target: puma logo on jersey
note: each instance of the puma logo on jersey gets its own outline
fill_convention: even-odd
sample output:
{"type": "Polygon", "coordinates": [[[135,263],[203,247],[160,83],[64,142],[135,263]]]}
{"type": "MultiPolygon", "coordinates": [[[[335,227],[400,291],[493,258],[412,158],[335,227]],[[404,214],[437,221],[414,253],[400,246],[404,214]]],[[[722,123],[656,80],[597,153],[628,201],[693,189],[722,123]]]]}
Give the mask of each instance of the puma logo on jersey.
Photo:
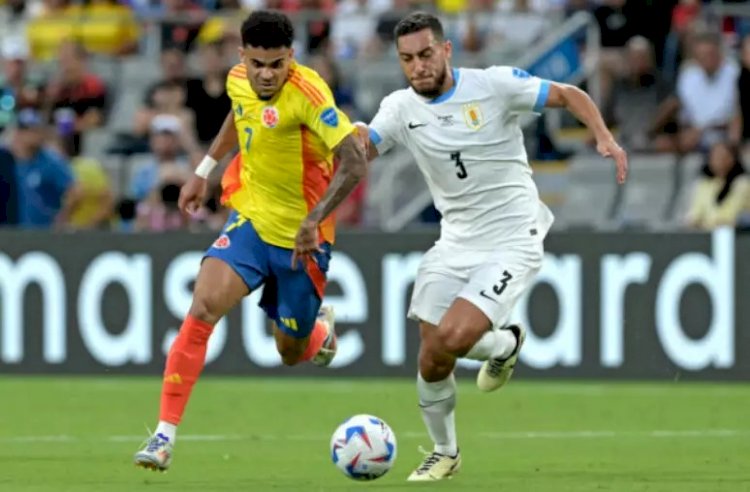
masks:
{"type": "Polygon", "coordinates": [[[427,126],[427,124],[425,123],[417,123],[409,122],[408,127],[410,129],[415,129],[420,127],[427,126]]]}

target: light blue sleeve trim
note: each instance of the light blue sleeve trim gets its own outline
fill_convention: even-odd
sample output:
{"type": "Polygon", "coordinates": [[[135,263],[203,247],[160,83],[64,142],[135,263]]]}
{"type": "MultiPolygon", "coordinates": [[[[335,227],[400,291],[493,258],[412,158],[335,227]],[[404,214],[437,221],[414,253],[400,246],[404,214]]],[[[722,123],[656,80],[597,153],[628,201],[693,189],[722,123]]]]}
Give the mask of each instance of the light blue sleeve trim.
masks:
{"type": "Polygon", "coordinates": [[[382,138],[378,133],[378,132],[371,127],[369,127],[369,137],[372,143],[376,145],[376,146],[380,144],[382,142],[382,138]]]}
{"type": "Polygon", "coordinates": [[[541,113],[545,106],[548,99],[550,88],[550,82],[547,80],[541,80],[539,91],[533,109],[533,111],[537,113],[541,113]]]}

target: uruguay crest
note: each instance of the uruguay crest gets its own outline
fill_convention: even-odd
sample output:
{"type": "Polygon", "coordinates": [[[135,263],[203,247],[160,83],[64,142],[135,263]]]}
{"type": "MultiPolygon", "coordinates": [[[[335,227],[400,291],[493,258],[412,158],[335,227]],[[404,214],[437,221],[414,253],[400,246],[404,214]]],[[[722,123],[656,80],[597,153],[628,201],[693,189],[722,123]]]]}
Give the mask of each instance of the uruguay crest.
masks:
{"type": "Polygon", "coordinates": [[[474,130],[479,130],[483,123],[483,119],[481,109],[477,103],[471,103],[463,105],[463,112],[465,121],[468,127],[474,130]]]}

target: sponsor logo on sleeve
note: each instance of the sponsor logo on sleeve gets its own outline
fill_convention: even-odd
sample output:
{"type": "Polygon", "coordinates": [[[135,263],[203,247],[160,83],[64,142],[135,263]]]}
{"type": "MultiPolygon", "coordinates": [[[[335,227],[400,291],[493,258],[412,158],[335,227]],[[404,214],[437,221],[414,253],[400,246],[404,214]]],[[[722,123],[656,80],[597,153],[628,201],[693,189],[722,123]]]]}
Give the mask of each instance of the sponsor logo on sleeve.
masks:
{"type": "Polygon", "coordinates": [[[329,107],[322,112],[320,116],[321,121],[328,126],[333,128],[337,127],[339,122],[337,113],[335,109],[331,107],[329,107]]]}

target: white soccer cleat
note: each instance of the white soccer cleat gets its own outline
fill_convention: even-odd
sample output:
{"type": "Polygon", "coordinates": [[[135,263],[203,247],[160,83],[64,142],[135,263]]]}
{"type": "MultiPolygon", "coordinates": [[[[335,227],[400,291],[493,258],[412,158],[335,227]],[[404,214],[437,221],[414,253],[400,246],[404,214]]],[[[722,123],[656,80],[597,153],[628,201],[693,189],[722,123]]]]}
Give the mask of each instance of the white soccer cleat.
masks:
{"type": "Polygon", "coordinates": [[[337,342],[335,330],[335,319],[333,307],[329,306],[322,306],[318,314],[317,319],[325,324],[328,330],[328,334],[321,348],[315,356],[311,360],[312,363],[321,367],[327,367],[331,363],[335,356],[337,351],[337,342]]]}
{"type": "Polygon", "coordinates": [[[172,461],[173,445],[168,439],[161,434],[156,434],[148,438],[142,449],[134,455],[134,464],[138,467],[163,472],[168,469],[172,461]]]}
{"type": "Polygon", "coordinates": [[[525,340],[526,334],[526,329],[520,325],[508,325],[505,329],[510,330],[516,338],[517,342],[516,346],[510,356],[504,359],[494,358],[484,362],[477,376],[477,386],[482,391],[488,392],[496,390],[505,385],[512,376],[522,346],[525,340]]]}
{"type": "Polygon", "coordinates": [[[426,455],[421,465],[408,476],[407,481],[414,482],[422,482],[437,481],[445,479],[449,479],[459,471],[461,466],[461,457],[459,452],[453,457],[435,452],[429,453],[425,452],[426,455]]]}

